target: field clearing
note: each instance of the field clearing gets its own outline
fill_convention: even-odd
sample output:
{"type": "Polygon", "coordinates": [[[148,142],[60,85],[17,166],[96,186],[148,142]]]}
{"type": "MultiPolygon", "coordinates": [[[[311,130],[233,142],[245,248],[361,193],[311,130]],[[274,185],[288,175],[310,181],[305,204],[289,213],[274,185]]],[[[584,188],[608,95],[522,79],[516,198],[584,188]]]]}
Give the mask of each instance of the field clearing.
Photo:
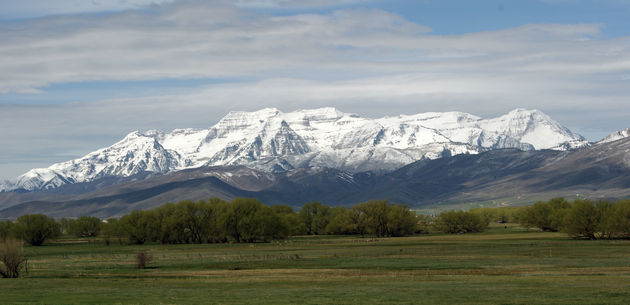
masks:
{"type": "Polygon", "coordinates": [[[148,245],[136,246],[109,245],[69,240],[38,247],[25,247],[29,258],[29,272],[19,279],[0,279],[0,304],[190,304],[194,303],[229,304],[555,304],[627,304],[630,299],[630,241],[618,240],[599,241],[573,240],[560,233],[528,232],[518,227],[500,225],[480,234],[430,235],[399,238],[348,237],[332,236],[296,237],[284,242],[261,244],[148,245]],[[145,249],[154,259],[145,270],[134,269],[134,254],[145,249]]]}

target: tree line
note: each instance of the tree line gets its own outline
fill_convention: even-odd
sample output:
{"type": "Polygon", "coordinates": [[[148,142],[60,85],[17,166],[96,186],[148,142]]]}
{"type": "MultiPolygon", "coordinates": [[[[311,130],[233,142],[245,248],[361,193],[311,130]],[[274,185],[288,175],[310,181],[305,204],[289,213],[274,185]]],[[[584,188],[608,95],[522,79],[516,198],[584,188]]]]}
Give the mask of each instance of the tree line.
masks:
{"type": "Polygon", "coordinates": [[[474,232],[479,224],[490,223],[517,223],[526,228],[535,228],[548,232],[565,232],[570,238],[581,239],[630,239],[630,200],[621,200],[614,202],[603,200],[578,199],[570,202],[563,198],[554,198],[547,201],[539,201],[530,206],[470,209],[467,213],[470,215],[462,215],[466,212],[447,211],[439,215],[434,227],[442,226],[441,231],[448,232],[474,232]],[[440,225],[440,219],[445,217],[450,219],[450,226],[440,225]],[[462,224],[467,224],[467,229],[459,228],[462,224]]]}
{"type": "Polygon", "coordinates": [[[555,198],[548,201],[544,201],[538,202],[531,206],[523,208],[519,216],[519,221],[522,226],[530,228],[533,227],[538,228],[543,231],[564,232],[573,238],[600,239],[605,239],[630,238],[630,200],[622,200],[615,202],[608,201],[576,200],[570,203],[563,198],[555,198]]]}
{"type": "Polygon", "coordinates": [[[417,214],[406,205],[390,203],[386,200],[374,200],[358,204],[350,208],[332,207],[316,202],[304,204],[299,211],[295,211],[291,206],[281,205],[268,206],[253,198],[236,198],[230,202],[215,198],[207,200],[195,201],[182,201],[175,204],[169,203],[151,210],[137,210],[118,218],[113,218],[102,221],[96,217],[86,216],[75,219],[62,218],[59,221],[41,214],[23,215],[14,222],[0,222],[0,240],[5,240],[10,237],[21,239],[31,245],[42,245],[47,239],[54,239],[63,234],[79,237],[100,237],[108,244],[116,241],[120,243],[140,244],[155,242],[164,244],[246,242],[265,242],[275,239],[282,239],[296,235],[354,234],[363,236],[369,234],[379,237],[392,236],[403,236],[426,231],[427,218],[417,214]]]}
{"type": "Polygon", "coordinates": [[[384,237],[427,233],[432,230],[448,233],[472,233],[485,231],[490,223],[518,223],[527,228],[537,228],[543,231],[561,231],[573,238],[601,239],[630,238],[630,199],[615,202],[583,200],[567,201],[561,197],[523,207],[480,208],[463,211],[445,211],[436,216],[418,215],[406,205],[390,203],[386,200],[373,200],[355,205],[349,208],[328,206],[318,202],[307,203],[296,212],[291,206],[281,205],[268,206],[253,198],[236,198],[230,202],[215,198],[193,202],[185,200],[175,204],[170,203],[151,210],[137,210],[118,218],[113,218],[103,221],[97,217],[86,216],[74,219],[63,218],[58,221],[41,214],[23,215],[14,222],[0,222],[0,241],[12,238],[21,239],[31,245],[40,246],[47,240],[57,238],[63,234],[82,238],[99,237],[107,244],[114,242],[122,244],[143,244],[149,242],[164,244],[246,242],[263,242],[300,235],[352,235],[384,237]]]}

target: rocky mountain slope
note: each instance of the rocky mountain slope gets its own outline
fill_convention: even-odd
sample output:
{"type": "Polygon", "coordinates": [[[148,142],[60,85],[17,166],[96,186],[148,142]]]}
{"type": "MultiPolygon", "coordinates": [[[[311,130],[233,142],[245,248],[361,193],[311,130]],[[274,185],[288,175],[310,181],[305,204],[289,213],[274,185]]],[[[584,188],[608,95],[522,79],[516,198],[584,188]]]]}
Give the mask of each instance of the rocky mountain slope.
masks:
{"type": "Polygon", "coordinates": [[[295,169],[277,173],[271,173],[242,166],[203,167],[147,177],[128,177],[129,181],[113,183],[109,177],[90,182],[64,186],[54,189],[20,194],[12,192],[0,194],[0,218],[11,218],[28,213],[44,213],[58,217],[93,215],[101,217],[119,216],[135,209],[145,209],[180,200],[198,200],[216,196],[228,200],[238,197],[256,197],[268,204],[286,204],[297,206],[313,201],[320,201],[330,205],[350,205],[367,200],[386,198],[392,201],[407,203],[414,207],[464,205],[471,203],[502,204],[527,203],[559,196],[570,198],[615,199],[630,198],[630,138],[626,137],[615,141],[597,144],[572,151],[500,149],[474,154],[463,154],[431,160],[427,159],[412,163],[392,172],[380,175],[370,172],[354,173],[337,169],[317,167],[295,169]]]}
{"type": "Polygon", "coordinates": [[[587,146],[588,142],[582,137],[570,131],[540,111],[535,110],[517,109],[497,118],[485,119],[461,112],[427,113],[370,119],[341,112],[332,107],[283,113],[276,109],[264,109],[254,112],[231,112],[209,129],[178,129],[168,133],[153,130],[145,132],[134,131],[112,146],[98,150],[78,159],[55,164],[47,168],[34,169],[10,181],[0,184],[0,191],[22,190],[27,191],[56,188],[63,185],[93,181],[106,177],[128,177],[147,172],[162,174],[206,166],[242,165],[266,172],[276,173],[298,168],[319,167],[332,168],[353,173],[367,171],[382,173],[392,171],[415,161],[462,154],[475,154],[492,149],[515,148],[522,150],[546,149],[563,150],[587,146]]]}
{"type": "Polygon", "coordinates": [[[612,133],[599,142],[597,143],[606,143],[616,141],[620,139],[626,138],[630,136],[630,128],[627,128],[627,129],[616,131],[612,133]]]}

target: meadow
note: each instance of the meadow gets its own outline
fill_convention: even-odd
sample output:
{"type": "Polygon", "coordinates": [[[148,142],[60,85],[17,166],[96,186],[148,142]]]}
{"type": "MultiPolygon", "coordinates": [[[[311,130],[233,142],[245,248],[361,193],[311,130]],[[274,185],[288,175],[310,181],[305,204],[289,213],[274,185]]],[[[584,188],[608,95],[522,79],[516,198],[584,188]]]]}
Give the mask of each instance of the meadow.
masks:
{"type": "Polygon", "coordinates": [[[630,299],[630,240],[575,240],[562,233],[541,232],[510,225],[493,224],[485,233],[463,234],[431,234],[408,237],[385,238],[349,236],[297,236],[284,241],[249,244],[120,245],[115,242],[107,246],[97,239],[62,239],[38,247],[26,246],[24,250],[28,256],[28,272],[18,279],[0,279],[0,303],[7,304],[339,304],[627,304],[630,299]],[[146,269],[135,269],[135,253],[146,250],[153,258],[146,269]]]}

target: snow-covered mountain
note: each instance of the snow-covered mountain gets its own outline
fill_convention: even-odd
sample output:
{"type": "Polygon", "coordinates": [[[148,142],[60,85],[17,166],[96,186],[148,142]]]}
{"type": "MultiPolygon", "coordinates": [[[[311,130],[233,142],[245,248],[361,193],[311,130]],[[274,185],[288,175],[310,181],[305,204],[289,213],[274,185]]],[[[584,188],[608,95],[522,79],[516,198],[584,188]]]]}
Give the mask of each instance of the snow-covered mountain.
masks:
{"type": "Polygon", "coordinates": [[[616,141],[630,136],[630,128],[629,128],[622,130],[613,132],[602,140],[598,142],[598,144],[602,143],[606,143],[616,141]]]}
{"type": "Polygon", "coordinates": [[[435,112],[371,119],[341,112],[333,108],[324,108],[283,113],[276,109],[268,108],[253,112],[231,112],[209,129],[178,129],[168,133],[153,130],[145,132],[134,131],[119,142],[78,159],[56,164],[44,169],[34,169],[9,182],[0,185],[0,191],[19,189],[32,190],[53,188],[65,184],[91,181],[106,176],[128,176],[147,171],[165,173],[204,166],[231,165],[242,165],[270,172],[313,166],[336,168],[352,172],[365,171],[390,171],[415,161],[465,153],[474,154],[487,150],[502,148],[517,148],[522,150],[543,149],[565,150],[589,145],[583,137],[573,133],[538,110],[517,109],[497,118],[485,119],[466,113],[454,112],[439,113],[435,112]]]}

